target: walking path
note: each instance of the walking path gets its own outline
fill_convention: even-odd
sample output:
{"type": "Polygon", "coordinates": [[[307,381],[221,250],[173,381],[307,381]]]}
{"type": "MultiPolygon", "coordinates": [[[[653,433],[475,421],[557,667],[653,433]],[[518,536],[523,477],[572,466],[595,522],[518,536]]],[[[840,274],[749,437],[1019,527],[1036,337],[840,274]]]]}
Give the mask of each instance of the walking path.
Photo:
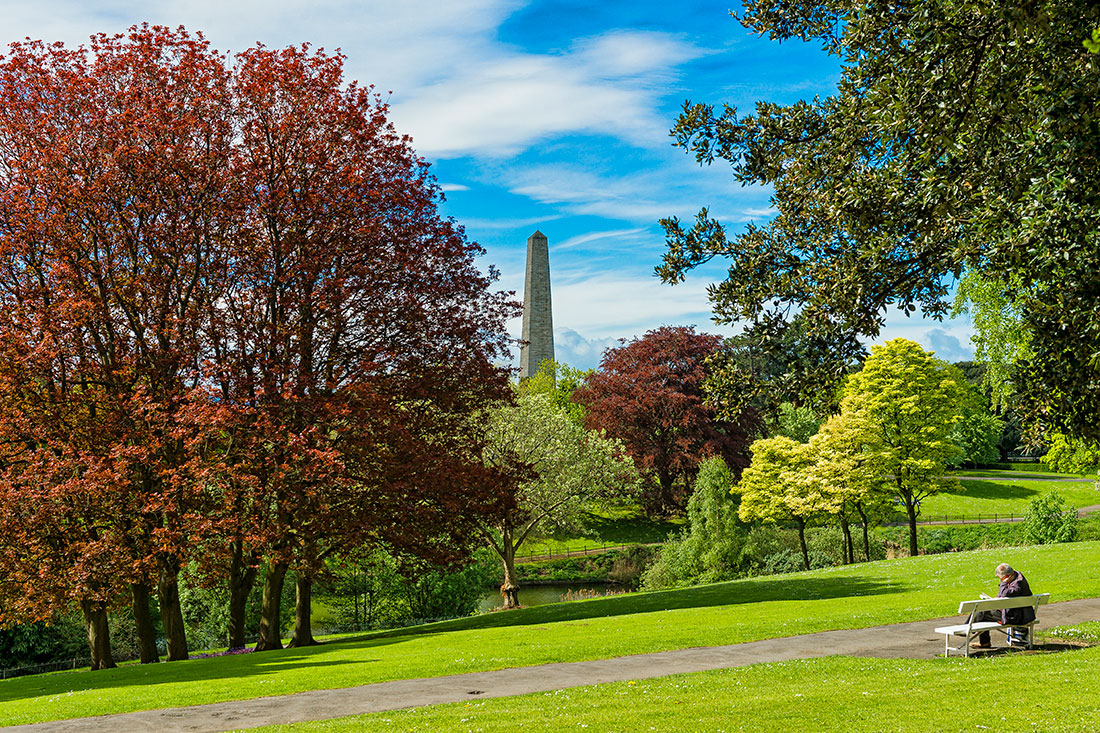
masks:
{"type": "MultiPolygon", "coordinates": [[[[437,704],[517,695],[579,686],[745,666],[753,664],[838,655],[886,658],[931,658],[943,652],[943,638],[932,630],[955,617],[860,629],[832,631],[725,646],[694,648],[577,663],[561,663],[450,676],[396,681],[332,690],[319,690],[284,696],[62,721],[13,727],[11,731],[154,731],[158,733],[217,731],[329,719],[338,717],[437,704]]],[[[1100,619],[1100,597],[1052,604],[1043,607],[1040,617],[1045,628],[1100,619]]],[[[1051,650],[1065,646],[1047,643],[1039,647],[1051,650]]]]}

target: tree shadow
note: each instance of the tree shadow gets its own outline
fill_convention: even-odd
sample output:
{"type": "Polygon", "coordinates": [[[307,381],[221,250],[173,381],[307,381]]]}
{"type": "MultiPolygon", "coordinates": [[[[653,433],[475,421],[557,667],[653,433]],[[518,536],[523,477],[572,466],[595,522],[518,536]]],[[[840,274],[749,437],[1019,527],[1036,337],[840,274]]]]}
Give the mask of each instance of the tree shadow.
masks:
{"type": "Polygon", "coordinates": [[[1040,490],[1013,483],[1001,483],[969,479],[964,479],[959,481],[964,488],[963,496],[970,498],[993,500],[1019,499],[1024,500],[1030,500],[1039,494],[1040,490]]]}
{"type": "Polygon", "coordinates": [[[428,632],[432,633],[464,629],[496,628],[533,625],[679,609],[747,604],[771,601],[814,600],[905,592],[910,589],[901,584],[865,578],[782,578],[770,576],[765,578],[741,580],[704,586],[646,593],[617,595],[571,603],[554,604],[489,613],[478,616],[435,623],[426,626],[383,632],[366,638],[381,636],[405,636],[428,632]]]}
{"type": "MultiPolygon", "coordinates": [[[[19,677],[0,682],[0,703],[35,697],[62,695],[73,690],[88,691],[135,687],[149,688],[164,684],[188,683],[224,679],[236,680],[292,670],[313,669],[322,675],[325,668],[381,662],[381,659],[364,659],[359,656],[315,658],[319,654],[330,655],[351,640],[341,639],[340,641],[299,648],[191,659],[185,662],[168,662],[146,665],[126,663],[114,669],[93,672],[83,669],[19,677]]],[[[391,645],[402,641],[397,637],[369,637],[354,639],[355,650],[391,645]]]]}

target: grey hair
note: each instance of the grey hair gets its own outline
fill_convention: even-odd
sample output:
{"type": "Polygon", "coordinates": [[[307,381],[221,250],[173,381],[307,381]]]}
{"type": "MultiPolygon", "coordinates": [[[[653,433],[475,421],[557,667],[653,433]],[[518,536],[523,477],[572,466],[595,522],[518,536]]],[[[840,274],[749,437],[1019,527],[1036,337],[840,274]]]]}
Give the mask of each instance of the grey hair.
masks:
{"type": "Polygon", "coordinates": [[[995,572],[998,577],[1002,577],[1015,573],[1014,569],[1007,563],[1002,563],[998,565],[995,572]]]}

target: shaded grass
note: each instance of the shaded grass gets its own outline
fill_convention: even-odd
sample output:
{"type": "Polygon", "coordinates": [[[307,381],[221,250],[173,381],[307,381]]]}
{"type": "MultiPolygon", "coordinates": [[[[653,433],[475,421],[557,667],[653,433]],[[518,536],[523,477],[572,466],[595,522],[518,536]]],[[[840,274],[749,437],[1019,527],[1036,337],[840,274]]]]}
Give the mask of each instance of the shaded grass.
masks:
{"type": "Polygon", "coordinates": [[[1002,730],[1095,731],[1100,727],[1100,648],[1053,653],[1015,654],[982,659],[888,660],[842,657],[792,661],[622,683],[602,684],[515,697],[484,700],[259,729],[263,731],[319,730],[326,731],[510,731],[514,730],[549,731],[584,728],[602,731],[732,731],[736,730],[795,731],[810,730],[889,731],[1002,730]]]}
{"type": "Polygon", "coordinates": [[[995,589],[990,569],[1003,560],[1025,571],[1035,592],[1051,592],[1054,601],[1100,596],[1100,579],[1095,572],[1100,543],[1092,542],[907,558],[779,576],[762,577],[686,589],[619,596],[496,613],[379,633],[312,648],[142,666],[138,665],[98,672],[70,672],[0,681],[0,725],[222,701],[366,684],[385,680],[444,675],[556,662],[580,661],[699,646],[720,645],[820,631],[937,618],[953,614],[960,599],[995,589]]]}

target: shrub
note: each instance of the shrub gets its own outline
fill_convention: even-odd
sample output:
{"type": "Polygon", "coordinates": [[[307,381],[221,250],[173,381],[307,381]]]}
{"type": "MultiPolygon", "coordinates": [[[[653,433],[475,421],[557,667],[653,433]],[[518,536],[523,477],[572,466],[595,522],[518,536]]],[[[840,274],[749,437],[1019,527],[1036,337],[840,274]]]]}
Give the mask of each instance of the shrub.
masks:
{"type": "Polygon", "coordinates": [[[1075,510],[1067,509],[1065,499],[1056,492],[1046,492],[1032,500],[1023,524],[1025,540],[1033,544],[1045,544],[1074,541],[1077,533],[1077,518],[1075,510]]]}

